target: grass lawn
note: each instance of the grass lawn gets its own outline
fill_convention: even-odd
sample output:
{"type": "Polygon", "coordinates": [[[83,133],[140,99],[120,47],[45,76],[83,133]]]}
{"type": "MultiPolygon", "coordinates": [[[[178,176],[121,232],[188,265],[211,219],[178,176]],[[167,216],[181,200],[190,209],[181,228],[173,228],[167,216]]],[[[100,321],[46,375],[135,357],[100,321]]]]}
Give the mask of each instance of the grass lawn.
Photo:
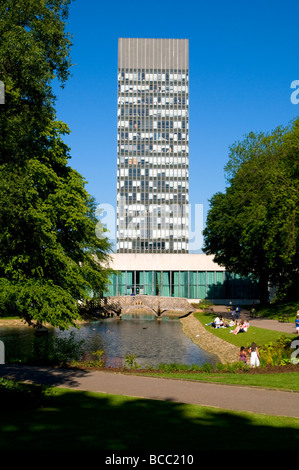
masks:
{"type": "Polygon", "coordinates": [[[299,301],[295,301],[293,302],[277,302],[273,304],[266,306],[257,306],[256,310],[257,310],[258,315],[264,317],[277,320],[279,315],[284,313],[286,314],[290,314],[290,323],[295,321],[296,314],[299,309],[299,301]]]}
{"type": "Polygon", "coordinates": [[[197,381],[210,382],[235,385],[271,388],[286,390],[299,391],[299,372],[287,372],[267,374],[267,373],[254,374],[246,373],[212,373],[190,372],[157,372],[153,373],[149,372],[143,372],[139,374],[148,376],[197,381]]]}
{"type": "Polygon", "coordinates": [[[206,326],[206,324],[214,320],[216,314],[207,313],[204,312],[200,313],[195,313],[194,315],[202,324],[208,331],[222,339],[226,341],[239,347],[244,346],[248,348],[253,341],[259,346],[266,345],[271,342],[275,342],[282,336],[293,338],[297,337],[297,335],[284,333],[272,330],[264,329],[259,327],[249,326],[249,327],[246,333],[240,333],[236,335],[229,332],[234,329],[234,327],[222,328],[218,328],[216,329],[211,326],[206,326]]]}
{"type": "Polygon", "coordinates": [[[0,451],[11,451],[31,449],[35,451],[46,450],[52,451],[61,450],[115,450],[186,451],[215,450],[215,441],[217,441],[217,450],[294,450],[298,447],[299,427],[299,420],[294,418],[275,417],[243,412],[236,412],[206,407],[170,402],[166,402],[87,392],[73,391],[66,389],[55,389],[43,398],[42,406],[37,407],[31,406],[25,407],[20,403],[5,403],[1,399],[0,442],[0,451]]]}

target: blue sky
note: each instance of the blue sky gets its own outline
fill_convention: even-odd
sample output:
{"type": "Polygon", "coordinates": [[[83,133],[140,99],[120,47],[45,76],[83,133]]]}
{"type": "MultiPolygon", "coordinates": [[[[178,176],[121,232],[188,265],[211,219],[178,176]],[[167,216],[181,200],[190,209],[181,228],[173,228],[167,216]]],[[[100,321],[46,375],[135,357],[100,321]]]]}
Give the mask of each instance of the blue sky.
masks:
{"type": "Polygon", "coordinates": [[[72,60],[75,64],[72,70],[72,75],[63,90],[55,89],[57,96],[56,106],[58,118],[67,123],[72,132],[65,140],[71,149],[70,165],[81,173],[87,181],[87,189],[95,198],[98,204],[116,204],[117,68],[118,37],[189,38],[190,100],[190,205],[203,204],[204,221],[209,207],[208,201],[216,192],[225,190],[224,167],[228,160],[229,146],[251,132],[268,132],[280,125],[285,125],[299,115],[299,106],[291,103],[291,83],[299,78],[299,0],[275,0],[179,1],[173,0],[142,2],[133,0],[108,2],[96,0],[76,0],[70,6],[67,30],[73,34],[72,60]]]}

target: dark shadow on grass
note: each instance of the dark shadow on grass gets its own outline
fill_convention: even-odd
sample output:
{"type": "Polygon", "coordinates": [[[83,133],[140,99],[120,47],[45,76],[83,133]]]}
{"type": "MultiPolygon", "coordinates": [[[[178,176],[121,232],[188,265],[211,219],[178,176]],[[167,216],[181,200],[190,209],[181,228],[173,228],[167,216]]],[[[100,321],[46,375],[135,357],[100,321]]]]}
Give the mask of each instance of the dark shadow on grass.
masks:
{"type": "Polygon", "coordinates": [[[84,392],[74,392],[62,390],[55,390],[43,398],[43,403],[34,408],[6,406],[2,403],[1,408],[0,433],[0,450],[25,450],[30,449],[56,451],[128,451],[187,451],[216,450],[229,450],[230,452],[238,450],[293,450],[298,444],[298,436],[299,426],[293,427],[294,420],[287,418],[279,418],[280,427],[274,427],[262,418],[258,419],[249,413],[237,413],[171,402],[167,402],[84,392]]]}
{"type": "Polygon", "coordinates": [[[72,387],[78,385],[78,379],[87,375],[89,371],[76,369],[66,369],[47,367],[40,367],[20,365],[10,365],[0,365],[0,377],[4,377],[19,381],[24,381],[29,380],[37,384],[48,386],[59,386],[72,387]]]}

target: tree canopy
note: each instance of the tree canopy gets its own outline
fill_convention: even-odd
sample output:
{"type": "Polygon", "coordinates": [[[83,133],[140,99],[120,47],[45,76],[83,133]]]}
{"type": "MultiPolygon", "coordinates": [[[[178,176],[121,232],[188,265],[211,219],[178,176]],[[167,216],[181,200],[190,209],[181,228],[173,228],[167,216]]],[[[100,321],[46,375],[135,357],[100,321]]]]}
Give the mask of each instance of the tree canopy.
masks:
{"type": "Polygon", "coordinates": [[[225,192],[215,194],[210,201],[210,208],[207,219],[207,225],[204,231],[204,252],[215,255],[215,261],[224,266],[227,270],[246,276],[251,276],[260,282],[261,302],[268,301],[268,286],[276,287],[278,299],[295,292],[299,279],[298,265],[299,257],[298,247],[299,187],[299,120],[295,120],[286,127],[279,127],[269,134],[261,133],[257,134],[251,133],[241,142],[236,142],[230,149],[229,160],[225,168],[228,185],[225,192]]]}
{"type": "Polygon", "coordinates": [[[63,87],[70,74],[71,62],[70,54],[71,38],[65,29],[70,0],[19,0],[15,2],[0,0],[0,80],[5,84],[5,104],[0,107],[0,311],[5,312],[9,310],[21,316],[30,324],[46,322],[62,329],[74,324],[78,316],[77,301],[86,297],[88,290],[100,294],[107,288],[109,270],[106,266],[111,248],[108,238],[97,238],[95,231],[97,220],[95,216],[95,200],[87,191],[85,178],[69,166],[70,150],[62,139],[70,131],[65,123],[57,121],[52,83],[55,77],[63,87]]]}

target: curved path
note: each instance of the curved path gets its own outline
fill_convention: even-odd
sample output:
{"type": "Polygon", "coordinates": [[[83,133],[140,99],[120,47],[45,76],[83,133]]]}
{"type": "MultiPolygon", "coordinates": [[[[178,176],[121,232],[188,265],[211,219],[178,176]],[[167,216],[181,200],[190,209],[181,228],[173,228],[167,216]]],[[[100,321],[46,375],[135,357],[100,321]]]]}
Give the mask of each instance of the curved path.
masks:
{"type": "Polygon", "coordinates": [[[13,379],[58,387],[120,395],[193,404],[204,406],[209,406],[229,410],[246,411],[270,415],[294,417],[299,418],[299,396],[297,392],[274,390],[258,388],[206,383],[176,379],[157,378],[110,372],[78,370],[70,370],[21,366],[0,365],[0,376],[13,379]]]}
{"type": "MultiPolygon", "coordinates": [[[[207,383],[174,379],[147,377],[111,372],[62,369],[42,368],[24,366],[0,365],[0,376],[17,380],[60,387],[143,398],[172,401],[213,407],[230,410],[245,411],[280,416],[286,416],[299,418],[299,396],[297,392],[207,383]]],[[[205,344],[209,339],[215,341],[216,336],[209,332],[191,315],[182,320],[184,332],[200,345],[200,337],[205,331],[208,335],[204,338],[205,344]]],[[[260,319],[250,320],[251,325],[280,331],[288,333],[295,333],[294,325],[290,323],[280,323],[274,320],[260,319]]],[[[218,353],[225,360],[230,356],[235,357],[236,350],[225,342],[220,340],[217,344],[218,353]]],[[[215,347],[215,343],[210,346],[211,350],[215,347]]]]}

